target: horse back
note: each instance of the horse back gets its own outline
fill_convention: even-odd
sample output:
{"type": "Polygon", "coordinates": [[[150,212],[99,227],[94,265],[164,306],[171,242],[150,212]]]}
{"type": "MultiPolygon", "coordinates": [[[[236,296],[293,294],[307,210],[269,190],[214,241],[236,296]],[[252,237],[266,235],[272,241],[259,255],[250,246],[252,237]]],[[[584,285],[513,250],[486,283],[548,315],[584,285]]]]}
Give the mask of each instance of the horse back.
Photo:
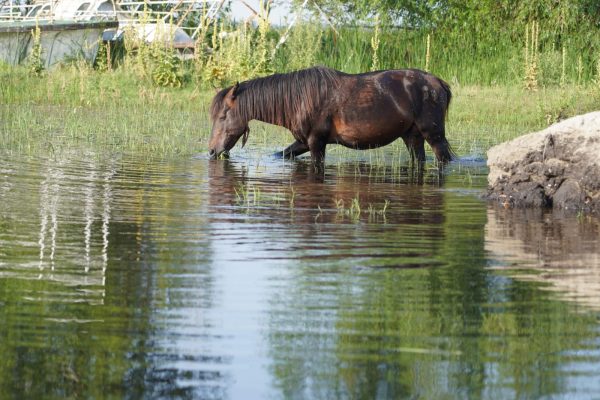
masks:
{"type": "Polygon", "coordinates": [[[433,75],[423,71],[413,69],[381,71],[354,75],[344,75],[332,116],[334,130],[330,142],[337,142],[358,148],[378,147],[386,144],[407,133],[419,120],[427,120],[442,126],[452,93],[445,82],[433,75]]]}

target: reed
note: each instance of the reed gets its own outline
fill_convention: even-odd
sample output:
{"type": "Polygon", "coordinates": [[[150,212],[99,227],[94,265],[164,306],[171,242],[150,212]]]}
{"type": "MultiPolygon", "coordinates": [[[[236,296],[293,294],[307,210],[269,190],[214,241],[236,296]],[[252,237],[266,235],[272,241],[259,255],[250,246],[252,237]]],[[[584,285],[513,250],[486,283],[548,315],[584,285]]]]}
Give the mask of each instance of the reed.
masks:
{"type": "Polygon", "coordinates": [[[31,75],[39,77],[44,73],[45,67],[45,62],[43,58],[43,50],[41,44],[41,31],[36,20],[36,27],[31,31],[32,41],[32,46],[31,51],[28,57],[28,61],[29,71],[31,75]]]}
{"type": "Polygon", "coordinates": [[[562,54],[561,61],[561,70],[560,87],[564,87],[566,83],[566,48],[563,44],[561,56],[562,54]]]}
{"type": "Polygon", "coordinates": [[[374,24],[374,28],[373,37],[371,38],[372,60],[371,71],[376,71],[380,70],[379,55],[380,32],[379,15],[376,15],[374,24]]]}
{"type": "Polygon", "coordinates": [[[527,90],[538,91],[539,57],[538,45],[539,43],[539,24],[534,20],[531,25],[527,24],[525,28],[525,64],[524,85],[527,90]]]}
{"type": "MultiPolygon", "coordinates": [[[[390,205],[390,201],[386,199],[380,207],[371,203],[370,202],[366,208],[361,205],[359,194],[358,194],[349,201],[350,205],[346,207],[346,203],[344,199],[334,199],[336,210],[336,216],[340,219],[348,218],[351,222],[358,222],[362,216],[366,216],[368,222],[375,223],[385,222],[386,218],[386,213],[390,205]]],[[[322,212],[319,206],[319,216],[322,212]]]]}
{"type": "Polygon", "coordinates": [[[431,48],[431,35],[427,33],[426,48],[425,67],[425,71],[429,71],[430,69],[431,48]]]}

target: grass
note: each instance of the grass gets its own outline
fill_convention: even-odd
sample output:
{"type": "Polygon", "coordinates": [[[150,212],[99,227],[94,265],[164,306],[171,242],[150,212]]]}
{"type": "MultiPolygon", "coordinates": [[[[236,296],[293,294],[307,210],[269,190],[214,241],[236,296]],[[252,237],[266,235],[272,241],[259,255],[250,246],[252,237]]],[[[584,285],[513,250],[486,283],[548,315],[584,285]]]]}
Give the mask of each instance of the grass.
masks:
{"type": "Polygon", "coordinates": [[[121,71],[101,74],[82,68],[72,67],[62,70],[58,70],[39,78],[29,77],[22,69],[0,71],[1,84],[0,89],[0,140],[5,150],[21,152],[42,152],[51,146],[56,149],[67,147],[92,147],[99,151],[111,151],[156,154],[190,154],[200,150],[210,128],[207,116],[207,109],[211,96],[210,92],[197,90],[191,87],[181,89],[154,87],[141,82],[132,74],[121,71]]]}
{"type": "Polygon", "coordinates": [[[450,111],[448,125],[448,137],[458,154],[463,155],[471,154],[475,145],[482,151],[486,151],[491,146],[530,132],[542,129],[560,120],[576,115],[598,110],[600,102],[600,90],[594,86],[582,87],[574,85],[541,88],[534,92],[525,90],[520,86],[497,86],[487,87],[471,86],[454,88],[455,95],[450,111]]]}
{"type": "MultiPolygon", "coordinates": [[[[520,39],[505,33],[489,30],[475,35],[462,29],[445,32],[422,29],[398,29],[376,23],[372,27],[341,26],[335,31],[314,21],[302,21],[288,32],[287,41],[279,41],[287,34],[263,22],[255,26],[222,20],[212,24],[202,19],[198,43],[200,51],[193,62],[182,63],[162,47],[137,41],[126,35],[120,59],[115,61],[110,55],[118,53],[105,48],[95,69],[77,62],[51,71],[0,66],[0,143],[4,151],[43,154],[67,149],[92,147],[98,152],[121,152],[152,156],[186,156],[205,152],[210,126],[207,110],[215,89],[239,80],[321,64],[349,72],[412,67],[430,70],[451,83],[455,95],[447,126],[447,135],[457,154],[482,157],[490,146],[528,132],[538,130],[560,119],[597,109],[600,102],[600,61],[594,49],[595,37],[573,36],[564,44],[542,24],[520,39]]],[[[252,122],[249,145],[264,152],[287,146],[293,138],[283,129],[252,122]]],[[[395,156],[390,163],[405,162],[409,158],[401,140],[384,149],[358,152],[332,145],[327,153],[342,158],[359,157],[375,164],[387,164],[386,154],[391,147],[395,156]]],[[[267,21],[268,6],[261,2],[260,13],[267,21]]]]}
{"type": "MultiPolygon", "coordinates": [[[[31,77],[25,68],[0,68],[0,142],[4,151],[28,153],[50,153],[62,149],[85,148],[91,147],[100,152],[120,152],[163,156],[190,155],[205,152],[210,129],[208,109],[214,91],[190,85],[179,88],[152,86],[123,69],[101,73],[81,65],[75,65],[38,77],[31,77]]],[[[447,136],[459,155],[483,155],[490,146],[529,132],[541,129],[560,119],[597,109],[600,102],[600,88],[596,85],[580,86],[571,84],[538,89],[534,92],[525,90],[519,85],[505,86],[453,86],[454,96],[447,125],[447,136]]],[[[253,121],[249,143],[254,149],[258,147],[266,151],[288,145],[293,137],[283,129],[253,121]]],[[[360,155],[375,163],[385,161],[385,157],[378,149],[360,155]]],[[[329,153],[344,155],[358,152],[334,146],[329,153]]],[[[401,140],[393,143],[394,151],[401,151],[404,159],[408,158],[401,140]]]]}

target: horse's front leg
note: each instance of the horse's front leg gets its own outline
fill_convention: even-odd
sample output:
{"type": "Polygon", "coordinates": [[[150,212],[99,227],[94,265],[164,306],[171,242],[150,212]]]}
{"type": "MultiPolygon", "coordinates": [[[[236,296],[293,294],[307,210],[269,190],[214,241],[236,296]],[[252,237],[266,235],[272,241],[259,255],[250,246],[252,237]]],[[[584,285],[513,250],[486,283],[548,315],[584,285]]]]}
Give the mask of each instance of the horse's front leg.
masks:
{"type": "Polygon", "coordinates": [[[300,141],[296,140],[296,141],[282,151],[278,152],[273,155],[274,157],[279,158],[291,159],[303,154],[309,151],[309,149],[307,145],[300,142],[300,141]]]}
{"type": "Polygon", "coordinates": [[[308,145],[311,155],[311,159],[314,165],[318,167],[322,167],[324,163],[325,154],[327,142],[326,138],[324,136],[315,134],[311,134],[308,139],[308,145]]]}

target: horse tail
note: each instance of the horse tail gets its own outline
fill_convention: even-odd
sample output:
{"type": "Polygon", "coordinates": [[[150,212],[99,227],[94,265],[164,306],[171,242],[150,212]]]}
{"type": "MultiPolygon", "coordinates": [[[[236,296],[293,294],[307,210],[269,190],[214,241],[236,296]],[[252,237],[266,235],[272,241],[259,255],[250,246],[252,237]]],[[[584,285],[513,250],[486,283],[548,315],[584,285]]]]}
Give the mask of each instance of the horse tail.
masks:
{"type": "Polygon", "coordinates": [[[443,80],[439,78],[438,77],[439,82],[443,89],[446,94],[447,100],[444,110],[444,118],[447,119],[448,117],[448,112],[450,105],[452,97],[452,94],[451,89],[448,83],[443,80]]]}
{"type": "MultiPolygon", "coordinates": [[[[452,98],[452,94],[451,89],[448,83],[443,80],[438,78],[440,84],[446,95],[447,100],[444,109],[443,107],[444,119],[448,120],[448,112],[452,98]]],[[[443,151],[442,161],[451,161],[457,159],[457,156],[455,152],[452,148],[449,142],[446,139],[446,145],[443,151]]]]}

